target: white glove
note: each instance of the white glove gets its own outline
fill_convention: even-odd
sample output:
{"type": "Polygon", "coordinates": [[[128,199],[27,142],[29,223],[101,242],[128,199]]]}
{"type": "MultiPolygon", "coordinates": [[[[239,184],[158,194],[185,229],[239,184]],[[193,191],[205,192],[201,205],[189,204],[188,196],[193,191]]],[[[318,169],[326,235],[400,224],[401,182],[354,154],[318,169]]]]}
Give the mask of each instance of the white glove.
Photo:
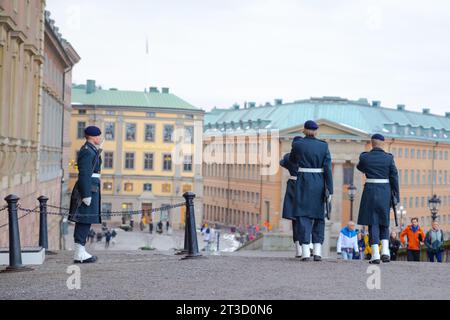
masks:
{"type": "Polygon", "coordinates": [[[85,205],[89,207],[91,205],[92,197],[87,197],[89,198],[83,198],[82,201],[85,205]]]}
{"type": "Polygon", "coordinates": [[[329,195],[327,200],[329,201],[327,202],[331,202],[332,200],[332,195],[329,195]]]}

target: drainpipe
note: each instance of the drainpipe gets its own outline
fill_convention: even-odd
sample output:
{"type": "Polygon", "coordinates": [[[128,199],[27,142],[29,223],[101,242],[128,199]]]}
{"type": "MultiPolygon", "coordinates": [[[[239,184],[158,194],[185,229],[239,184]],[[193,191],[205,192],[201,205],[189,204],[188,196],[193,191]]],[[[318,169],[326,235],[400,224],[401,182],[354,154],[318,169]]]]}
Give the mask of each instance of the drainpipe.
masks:
{"type": "MultiPolygon", "coordinates": [[[[65,118],[64,114],[65,114],[66,82],[66,75],[72,71],[73,67],[68,67],[70,68],[65,69],[63,75],[63,86],[62,99],[63,103],[61,128],[61,164],[60,164],[62,172],[62,176],[60,184],[60,197],[59,201],[61,207],[63,203],[63,186],[65,182],[64,155],[64,122],[65,118]]],[[[65,250],[65,240],[63,235],[64,229],[64,216],[62,216],[60,222],[60,239],[59,244],[60,250],[65,250]]]]}

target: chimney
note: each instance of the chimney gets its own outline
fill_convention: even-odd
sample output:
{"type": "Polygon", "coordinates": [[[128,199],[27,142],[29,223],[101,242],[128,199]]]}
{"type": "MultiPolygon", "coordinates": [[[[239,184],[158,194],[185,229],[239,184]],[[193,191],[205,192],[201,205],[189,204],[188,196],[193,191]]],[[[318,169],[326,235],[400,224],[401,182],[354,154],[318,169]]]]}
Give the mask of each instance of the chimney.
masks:
{"type": "Polygon", "coordinates": [[[170,89],[168,88],[162,88],[162,93],[165,94],[169,94],[170,93],[170,89]]]}
{"type": "Polygon", "coordinates": [[[150,93],[159,93],[159,91],[157,87],[150,87],[149,90],[150,93]]]}
{"type": "Polygon", "coordinates": [[[233,105],[232,109],[237,110],[241,109],[240,108],[240,105],[236,103],[236,104],[233,105]]]}
{"type": "Polygon", "coordinates": [[[450,112],[446,112],[445,115],[446,118],[450,118],[450,112]]]}
{"type": "Polygon", "coordinates": [[[86,92],[87,94],[91,94],[95,92],[96,90],[96,81],[94,80],[87,80],[86,87],[86,92]]]}
{"type": "Polygon", "coordinates": [[[424,108],[423,110],[423,114],[427,114],[426,115],[430,114],[430,111],[432,111],[428,108],[424,108]]]}
{"type": "Polygon", "coordinates": [[[283,100],[281,99],[275,99],[274,101],[276,106],[282,105],[283,104],[283,100]]]}
{"type": "Polygon", "coordinates": [[[248,104],[248,108],[255,108],[256,107],[256,103],[254,102],[249,102],[248,104]]]}
{"type": "Polygon", "coordinates": [[[400,105],[397,105],[397,110],[401,111],[405,111],[406,106],[402,104],[398,104],[400,105]]]}
{"type": "Polygon", "coordinates": [[[372,107],[377,107],[375,108],[381,107],[381,102],[379,101],[373,101],[372,103],[372,107]]]}

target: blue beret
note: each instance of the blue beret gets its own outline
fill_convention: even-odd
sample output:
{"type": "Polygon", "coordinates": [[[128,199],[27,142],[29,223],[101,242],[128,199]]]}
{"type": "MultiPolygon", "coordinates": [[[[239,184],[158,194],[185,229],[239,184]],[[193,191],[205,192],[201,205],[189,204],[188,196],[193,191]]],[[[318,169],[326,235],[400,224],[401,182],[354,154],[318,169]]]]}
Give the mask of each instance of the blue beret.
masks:
{"type": "Polygon", "coordinates": [[[379,134],[374,134],[371,139],[374,140],[386,141],[385,140],[385,139],[383,135],[379,134]]]}
{"type": "Polygon", "coordinates": [[[101,130],[98,127],[92,126],[88,127],[84,130],[86,136],[96,137],[101,135],[102,134],[101,130]]]}
{"type": "Polygon", "coordinates": [[[311,120],[310,120],[305,123],[304,128],[310,130],[317,130],[319,127],[317,123],[311,120]]]}

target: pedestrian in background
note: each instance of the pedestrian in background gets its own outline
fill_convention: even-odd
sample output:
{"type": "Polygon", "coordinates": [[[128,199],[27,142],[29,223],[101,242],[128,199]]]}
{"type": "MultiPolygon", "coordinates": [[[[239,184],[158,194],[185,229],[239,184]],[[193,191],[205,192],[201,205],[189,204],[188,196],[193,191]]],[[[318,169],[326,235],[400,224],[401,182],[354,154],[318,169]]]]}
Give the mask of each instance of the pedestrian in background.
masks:
{"type": "Polygon", "coordinates": [[[359,255],[359,250],[357,234],[355,230],[355,222],[350,221],[346,227],[342,229],[339,235],[337,243],[337,254],[342,256],[343,260],[352,260],[354,255],[359,255]]]}
{"type": "Polygon", "coordinates": [[[431,229],[426,234],[424,243],[426,244],[428,258],[430,262],[434,262],[436,257],[437,263],[442,263],[442,254],[444,250],[444,235],[443,230],[439,229],[439,225],[437,221],[433,221],[431,229]]]}
{"type": "Polygon", "coordinates": [[[110,231],[111,230],[107,230],[105,233],[105,249],[108,249],[110,245],[110,240],[111,242],[112,235],[110,231]]]}
{"type": "Polygon", "coordinates": [[[207,225],[203,228],[202,232],[204,239],[205,251],[208,256],[210,251],[211,233],[211,229],[207,225]]]}
{"type": "Polygon", "coordinates": [[[420,248],[421,244],[424,240],[425,236],[424,232],[418,223],[418,218],[411,218],[411,225],[409,225],[401,232],[400,236],[400,240],[403,245],[407,247],[407,261],[411,261],[420,262],[420,248]],[[408,237],[406,242],[405,237],[408,237]]]}
{"type": "Polygon", "coordinates": [[[353,259],[356,260],[364,260],[365,256],[364,254],[365,250],[365,246],[364,235],[363,231],[358,231],[360,232],[357,232],[358,245],[359,251],[359,255],[354,256],[353,259]]]}
{"type": "Polygon", "coordinates": [[[397,260],[398,250],[400,249],[401,243],[398,239],[397,234],[397,232],[393,231],[392,231],[390,236],[389,245],[389,246],[391,261],[395,261],[397,260]]]}

